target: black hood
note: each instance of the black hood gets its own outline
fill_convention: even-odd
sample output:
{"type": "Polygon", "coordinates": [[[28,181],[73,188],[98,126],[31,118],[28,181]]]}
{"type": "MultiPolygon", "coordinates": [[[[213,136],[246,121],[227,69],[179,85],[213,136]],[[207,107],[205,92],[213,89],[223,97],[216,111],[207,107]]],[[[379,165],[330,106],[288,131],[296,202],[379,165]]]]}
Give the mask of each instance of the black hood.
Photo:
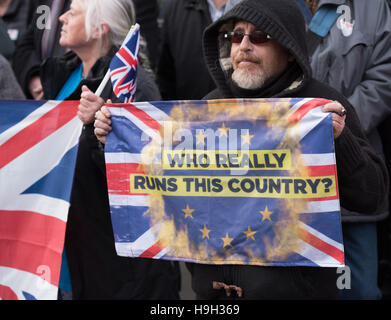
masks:
{"type": "Polygon", "coordinates": [[[289,84],[282,91],[273,93],[273,96],[288,96],[298,90],[310,80],[311,76],[311,69],[307,51],[305,21],[300,9],[293,0],[244,0],[227,12],[219,19],[205,30],[203,38],[203,47],[205,60],[210,73],[216,84],[225,97],[233,97],[231,88],[229,84],[232,71],[232,65],[230,57],[230,43],[223,39],[223,32],[232,31],[233,27],[235,21],[242,20],[252,23],[257,29],[265,32],[271,36],[273,40],[277,42],[289,51],[294,57],[300,73],[299,77],[289,84]]]}

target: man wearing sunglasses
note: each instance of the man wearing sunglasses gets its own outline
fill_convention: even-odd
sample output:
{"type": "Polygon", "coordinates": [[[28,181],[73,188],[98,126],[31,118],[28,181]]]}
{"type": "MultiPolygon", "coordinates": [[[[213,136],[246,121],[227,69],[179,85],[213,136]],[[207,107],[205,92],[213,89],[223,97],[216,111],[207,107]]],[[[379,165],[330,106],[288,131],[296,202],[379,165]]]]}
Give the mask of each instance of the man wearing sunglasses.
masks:
{"type": "MultiPolygon", "coordinates": [[[[375,212],[384,202],[388,185],[386,168],[383,162],[373,151],[363,132],[354,109],[345,97],[332,88],[313,79],[306,46],[304,18],[294,0],[244,0],[206,29],[203,40],[205,60],[217,88],[206,96],[204,99],[237,98],[296,97],[316,97],[329,99],[335,101],[325,106],[323,112],[332,112],[341,207],[358,212],[375,212]]],[[[264,267],[241,265],[226,265],[222,266],[195,264],[187,264],[192,274],[192,285],[198,299],[223,299],[241,297],[247,299],[337,299],[337,271],[333,268],[301,267],[264,267]]]]}
{"type": "MultiPolygon", "coordinates": [[[[313,97],[324,98],[335,101],[325,106],[322,111],[332,113],[340,200],[341,206],[349,210],[364,214],[373,213],[381,207],[387,195],[388,183],[388,174],[383,160],[376,155],[363,132],[355,110],[345,97],[332,88],[313,79],[307,51],[305,22],[298,6],[294,0],[244,0],[230,10],[205,30],[203,41],[203,46],[205,61],[217,88],[208,94],[204,99],[239,98],[297,97],[313,97]]],[[[192,286],[198,299],[234,299],[240,297],[246,299],[337,299],[337,279],[340,275],[335,268],[305,267],[266,267],[242,265],[212,265],[187,263],[192,276],[192,286]]],[[[95,132],[99,140],[104,142],[104,138],[111,129],[108,117],[98,112],[95,132]]]]}

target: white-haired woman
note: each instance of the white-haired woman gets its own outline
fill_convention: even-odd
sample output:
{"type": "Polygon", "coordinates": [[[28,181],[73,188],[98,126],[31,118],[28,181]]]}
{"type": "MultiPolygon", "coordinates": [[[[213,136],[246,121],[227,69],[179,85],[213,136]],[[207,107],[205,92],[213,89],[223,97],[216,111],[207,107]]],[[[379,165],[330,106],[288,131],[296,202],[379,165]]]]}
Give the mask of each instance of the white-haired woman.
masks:
{"type": "MultiPolygon", "coordinates": [[[[61,45],[71,50],[63,56],[50,58],[41,67],[41,77],[45,99],[68,100],[80,100],[79,116],[85,125],[80,139],[65,240],[65,250],[69,267],[73,299],[179,299],[178,292],[179,277],[178,268],[168,261],[159,261],[147,259],[135,259],[116,256],[109,208],[103,151],[94,135],[93,121],[96,110],[108,99],[116,100],[109,82],[99,98],[92,92],[97,89],[108,69],[110,62],[135,20],[134,10],[131,0],[73,0],[69,11],[61,16],[60,20],[63,24],[60,41],[61,45]]],[[[140,46],[136,101],[160,100],[160,95],[156,85],[142,66],[146,61],[140,46]]],[[[61,270],[61,280],[65,279],[67,267],[61,270]]]]}

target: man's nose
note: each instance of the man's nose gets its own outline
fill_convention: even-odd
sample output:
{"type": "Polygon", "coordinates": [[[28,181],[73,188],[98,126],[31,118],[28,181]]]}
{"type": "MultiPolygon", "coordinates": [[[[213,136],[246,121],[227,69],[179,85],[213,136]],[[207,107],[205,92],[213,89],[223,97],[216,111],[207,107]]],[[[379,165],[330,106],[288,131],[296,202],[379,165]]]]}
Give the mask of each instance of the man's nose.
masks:
{"type": "Polygon", "coordinates": [[[246,51],[250,49],[252,45],[252,44],[250,40],[249,35],[244,35],[242,40],[240,44],[240,49],[246,51]]]}

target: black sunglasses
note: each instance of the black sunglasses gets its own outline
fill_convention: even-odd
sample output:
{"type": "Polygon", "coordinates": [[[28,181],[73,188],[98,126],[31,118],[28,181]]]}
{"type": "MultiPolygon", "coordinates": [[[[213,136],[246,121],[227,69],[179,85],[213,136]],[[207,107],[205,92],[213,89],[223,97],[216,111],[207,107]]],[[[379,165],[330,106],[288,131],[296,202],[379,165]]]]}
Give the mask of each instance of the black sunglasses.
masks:
{"type": "Polygon", "coordinates": [[[228,32],[224,34],[224,39],[225,39],[232,43],[241,43],[244,37],[245,36],[249,36],[249,39],[251,43],[256,44],[261,44],[266,42],[270,40],[271,36],[261,31],[253,31],[253,32],[249,34],[245,34],[244,32],[238,31],[234,31],[232,32],[228,32]]]}

